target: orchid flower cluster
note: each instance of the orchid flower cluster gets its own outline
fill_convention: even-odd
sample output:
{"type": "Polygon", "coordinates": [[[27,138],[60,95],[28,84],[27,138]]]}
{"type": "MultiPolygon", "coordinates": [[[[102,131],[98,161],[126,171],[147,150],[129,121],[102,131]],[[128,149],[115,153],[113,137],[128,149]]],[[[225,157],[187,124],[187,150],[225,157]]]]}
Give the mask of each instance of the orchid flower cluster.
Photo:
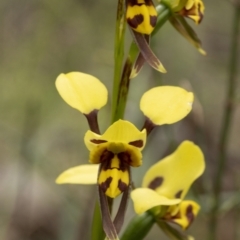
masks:
{"type": "MultiPolygon", "coordinates": [[[[133,180],[131,174],[131,167],[140,167],[145,160],[142,151],[146,145],[148,137],[153,129],[162,125],[176,123],[188,115],[192,108],[194,94],[176,86],[157,86],[145,92],[141,98],[139,105],[144,120],[140,130],[132,123],[125,120],[123,115],[112,121],[109,127],[102,134],[98,122],[98,111],[105,106],[108,100],[108,91],[102,82],[94,76],[80,72],[71,72],[66,74],[60,74],[56,81],[56,87],[60,95],[67,104],[81,112],[86,117],[89,127],[84,137],[84,142],[89,152],[89,164],[72,167],[60,174],[55,183],[60,184],[97,184],[100,209],[102,218],[101,222],[106,238],[112,240],[119,239],[119,233],[123,225],[125,212],[130,195],[137,215],[130,223],[120,239],[143,239],[155,222],[168,236],[183,239],[189,239],[183,233],[190,225],[198,214],[200,207],[194,200],[185,200],[188,191],[193,182],[203,173],[205,166],[203,154],[199,147],[190,141],[183,141],[173,153],[156,162],[146,173],[143,179],[141,187],[133,188],[133,180]],[[110,201],[121,195],[122,197],[115,219],[112,221],[110,201]],[[174,223],[182,228],[182,232],[170,224],[174,223]]],[[[155,7],[151,0],[123,0],[118,3],[125,3],[124,14],[124,23],[128,24],[138,50],[131,59],[135,61],[131,64],[130,74],[124,77],[124,69],[121,77],[129,79],[137,76],[145,62],[160,72],[167,72],[150,47],[150,38],[159,26],[167,20],[203,54],[205,53],[195,33],[183,17],[191,18],[197,25],[202,21],[204,10],[204,6],[201,0],[163,0],[155,7]]],[[[118,82],[113,83],[120,93],[122,85],[118,82]]],[[[95,233],[93,239],[103,239],[100,233],[95,233]]],[[[119,106],[118,102],[114,103],[117,110],[119,106]]]]}

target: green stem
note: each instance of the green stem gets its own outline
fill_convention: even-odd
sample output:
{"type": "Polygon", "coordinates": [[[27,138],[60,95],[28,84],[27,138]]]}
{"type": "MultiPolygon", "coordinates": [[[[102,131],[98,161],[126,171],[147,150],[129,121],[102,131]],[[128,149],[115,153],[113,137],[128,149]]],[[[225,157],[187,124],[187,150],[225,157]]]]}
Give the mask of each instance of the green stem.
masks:
{"type": "Polygon", "coordinates": [[[144,238],[148,233],[154,224],[155,222],[155,218],[150,212],[146,212],[140,215],[136,215],[131,221],[128,225],[126,230],[121,238],[121,240],[134,240],[132,239],[140,240],[144,239],[144,238]]]}
{"type": "Polygon", "coordinates": [[[228,81],[227,94],[225,105],[225,110],[220,134],[220,138],[218,148],[218,152],[219,156],[218,157],[219,161],[216,176],[213,187],[214,187],[213,206],[211,211],[209,229],[209,239],[213,240],[217,239],[218,212],[220,205],[220,201],[222,186],[224,171],[226,166],[227,160],[227,148],[231,125],[233,117],[234,109],[235,95],[237,75],[237,69],[238,63],[237,65],[238,53],[238,44],[240,21],[240,6],[235,6],[235,10],[233,22],[232,38],[231,49],[230,61],[229,72],[229,77],[228,81]]]}
{"type": "Polygon", "coordinates": [[[115,42],[114,61],[115,61],[114,68],[114,80],[113,84],[112,103],[112,122],[114,122],[120,118],[123,118],[123,116],[117,116],[117,112],[118,106],[117,102],[118,100],[118,96],[120,85],[122,67],[124,55],[124,42],[126,23],[125,19],[124,4],[125,0],[119,0],[118,2],[117,17],[116,25],[115,38],[115,42]]]}
{"type": "MultiPolygon", "coordinates": [[[[116,105],[119,89],[119,85],[122,67],[122,65],[124,54],[124,41],[126,21],[125,22],[124,4],[125,0],[118,0],[117,15],[116,23],[115,38],[114,60],[114,80],[113,84],[112,105],[112,122],[116,121],[117,120],[115,114],[116,116],[117,103],[116,105]]],[[[98,201],[95,206],[95,207],[92,226],[92,236],[91,240],[103,240],[105,235],[102,226],[101,210],[100,212],[98,201]]],[[[110,211],[111,213],[113,202],[108,199],[108,203],[110,211]]]]}
{"type": "MultiPolygon", "coordinates": [[[[113,121],[115,121],[119,119],[124,117],[125,108],[126,106],[129,88],[130,82],[130,76],[134,62],[139,52],[137,45],[133,42],[132,41],[129,51],[128,56],[124,65],[122,75],[120,80],[118,83],[117,87],[113,88],[117,91],[113,93],[113,97],[114,99],[113,104],[116,104],[113,107],[114,112],[113,113],[113,121]]],[[[158,18],[157,24],[154,31],[152,35],[156,34],[157,32],[168,19],[171,13],[171,10],[167,7],[162,4],[157,6],[158,18]]]]}
{"type": "Polygon", "coordinates": [[[101,213],[98,201],[95,205],[94,213],[93,218],[91,233],[91,240],[103,240],[105,236],[105,234],[103,230],[102,223],[101,213]]]}

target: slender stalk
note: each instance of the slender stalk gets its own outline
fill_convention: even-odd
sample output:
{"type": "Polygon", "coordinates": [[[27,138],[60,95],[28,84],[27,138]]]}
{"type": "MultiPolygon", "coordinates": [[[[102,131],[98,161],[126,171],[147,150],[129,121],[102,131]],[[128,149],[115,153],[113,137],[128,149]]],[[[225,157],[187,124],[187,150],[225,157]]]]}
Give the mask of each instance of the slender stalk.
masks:
{"type": "Polygon", "coordinates": [[[115,61],[114,68],[114,80],[113,84],[112,103],[112,122],[114,122],[120,118],[123,118],[123,114],[122,112],[122,116],[117,116],[117,111],[118,107],[117,103],[118,99],[118,95],[120,86],[121,74],[124,55],[124,42],[126,23],[125,19],[124,4],[125,0],[119,0],[118,3],[117,16],[116,25],[115,38],[115,42],[114,61],[115,61]]]}
{"type": "Polygon", "coordinates": [[[213,240],[217,239],[218,212],[220,205],[220,201],[222,186],[224,172],[227,162],[227,149],[230,131],[234,110],[235,95],[237,75],[237,69],[238,63],[237,65],[238,53],[238,42],[240,22],[240,6],[236,4],[233,22],[231,49],[229,72],[229,76],[228,83],[226,100],[225,105],[225,109],[223,119],[218,147],[218,154],[219,154],[218,158],[219,160],[218,167],[214,183],[214,194],[213,198],[214,198],[213,206],[211,211],[209,229],[209,239],[213,240]]]}
{"type": "MultiPolygon", "coordinates": [[[[114,61],[114,79],[113,83],[112,104],[112,122],[116,121],[118,118],[116,117],[117,105],[117,98],[119,90],[120,84],[120,80],[122,68],[123,59],[124,55],[124,41],[126,21],[125,22],[124,4],[125,0],[118,0],[117,15],[116,23],[115,38],[114,61]]],[[[102,226],[102,222],[101,215],[98,203],[96,203],[93,217],[92,230],[92,235],[91,239],[94,240],[103,240],[105,235],[102,226]]],[[[108,199],[109,210],[111,214],[111,212],[113,203],[113,200],[108,199]]]]}

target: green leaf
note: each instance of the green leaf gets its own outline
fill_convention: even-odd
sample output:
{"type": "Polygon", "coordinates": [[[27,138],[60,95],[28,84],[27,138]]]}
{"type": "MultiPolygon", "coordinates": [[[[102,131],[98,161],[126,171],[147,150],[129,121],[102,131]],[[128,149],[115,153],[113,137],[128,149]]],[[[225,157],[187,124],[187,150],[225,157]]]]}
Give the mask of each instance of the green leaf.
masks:
{"type": "Polygon", "coordinates": [[[157,221],[158,226],[159,226],[162,230],[170,239],[175,240],[193,240],[195,239],[191,236],[189,236],[178,230],[167,223],[163,220],[161,220],[161,219],[157,221]]]}
{"type": "Polygon", "coordinates": [[[144,213],[140,215],[136,215],[131,221],[128,225],[122,237],[121,236],[121,240],[142,240],[148,233],[151,229],[155,222],[155,218],[151,213],[147,212],[144,213]]]}
{"type": "Polygon", "coordinates": [[[93,218],[92,227],[91,236],[91,240],[103,240],[105,236],[105,234],[103,230],[102,223],[100,208],[98,202],[97,202],[95,206],[93,218]]]}

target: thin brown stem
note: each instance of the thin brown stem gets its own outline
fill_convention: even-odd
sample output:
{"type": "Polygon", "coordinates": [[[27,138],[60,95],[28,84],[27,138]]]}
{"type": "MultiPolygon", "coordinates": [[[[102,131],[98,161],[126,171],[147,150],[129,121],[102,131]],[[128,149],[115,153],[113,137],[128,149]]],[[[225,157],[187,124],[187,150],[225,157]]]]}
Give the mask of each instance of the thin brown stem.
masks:
{"type": "Polygon", "coordinates": [[[227,150],[231,127],[235,106],[235,93],[237,82],[237,70],[238,62],[237,64],[238,56],[238,44],[240,21],[240,6],[236,4],[233,22],[231,49],[228,84],[225,103],[225,107],[222,125],[220,135],[218,147],[218,161],[219,159],[218,166],[216,176],[214,181],[213,198],[214,201],[210,216],[209,233],[209,239],[213,240],[217,239],[218,212],[220,205],[222,187],[224,172],[226,167],[227,161],[227,150]]]}

